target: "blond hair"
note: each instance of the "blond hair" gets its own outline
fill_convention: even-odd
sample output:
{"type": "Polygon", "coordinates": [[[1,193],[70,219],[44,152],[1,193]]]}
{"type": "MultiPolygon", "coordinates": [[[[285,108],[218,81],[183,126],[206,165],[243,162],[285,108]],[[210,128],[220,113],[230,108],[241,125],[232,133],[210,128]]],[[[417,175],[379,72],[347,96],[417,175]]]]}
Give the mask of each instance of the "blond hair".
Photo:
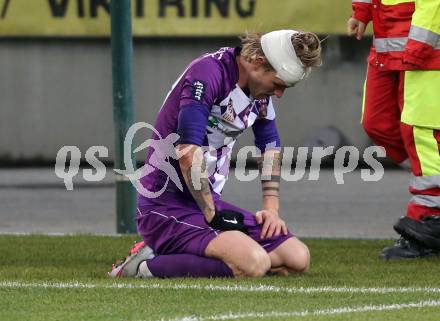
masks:
{"type": "MultiPolygon", "coordinates": [[[[297,56],[306,67],[316,67],[321,65],[321,42],[315,33],[301,31],[292,35],[291,40],[297,56]]],[[[261,46],[261,41],[262,33],[248,32],[240,36],[242,48],[240,55],[247,61],[252,61],[263,57],[265,67],[269,70],[273,68],[267,60],[261,46]]]]}

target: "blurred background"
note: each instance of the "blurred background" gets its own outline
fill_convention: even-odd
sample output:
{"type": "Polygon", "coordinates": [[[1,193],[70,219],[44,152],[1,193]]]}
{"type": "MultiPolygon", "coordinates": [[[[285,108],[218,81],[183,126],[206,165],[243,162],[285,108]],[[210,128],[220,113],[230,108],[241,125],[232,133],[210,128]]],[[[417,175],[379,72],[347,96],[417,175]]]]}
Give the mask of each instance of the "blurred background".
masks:
{"type": "MultiPolygon", "coordinates": [[[[237,35],[246,30],[265,32],[285,28],[313,31],[324,38],[323,66],[315,70],[308,80],[287,91],[284,98],[276,102],[278,109],[278,125],[284,146],[307,146],[323,128],[333,127],[346,137],[347,143],[362,149],[370,143],[360,127],[362,91],[370,38],[357,41],[344,36],[346,21],[351,11],[351,2],[347,0],[320,1],[292,0],[189,0],[185,1],[133,0],[134,68],[135,121],[153,122],[166,94],[174,82],[192,59],[206,52],[215,51],[220,47],[239,45],[237,35]]],[[[1,96],[0,123],[0,163],[4,165],[41,163],[52,164],[59,149],[65,145],[76,145],[83,153],[92,145],[103,145],[109,148],[109,157],[105,160],[111,162],[113,158],[114,132],[113,127],[109,0],[0,0],[2,15],[0,19],[0,84],[1,96]]],[[[252,132],[239,141],[240,146],[252,144],[252,132]]],[[[324,130],[322,140],[332,140],[324,130]]],[[[138,154],[138,160],[142,161],[144,155],[138,154]]],[[[338,143],[333,136],[333,145],[338,143]]]]}
{"type": "MultiPolygon", "coordinates": [[[[0,232],[89,232],[112,233],[114,229],[114,189],[112,172],[99,184],[83,182],[78,175],[77,190],[67,193],[61,180],[55,176],[53,168],[58,150],[65,145],[76,145],[84,155],[89,146],[102,145],[109,149],[109,156],[101,159],[111,166],[114,155],[114,135],[112,89],[112,67],[110,37],[110,0],[0,0],[0,176],[0,232]],[[70,218],[70,222],[54,219],[61,216],[70,218]]],[[[313,71],[308,80],[287,91],[282,100],[276,100],[279,132],[284,146],[329,146],[354,145],[361,151],[371,144],[360,125],[363,83],[371,36],[358,41],[345,36],[346,22],[352,12],[350,0],[132,0],[134,93],[135,121],[144,121],[152,124],[166,94],[187,64],[196,57],[224,46],[239,45],[238,35],[245,30],[263,32],[279,29],[295,29],[316,32],[323,40],[323,66],[313,71]]],[[[391,181],[378,190],[373,187],[365,188],[359,174],[354,173],[353,185],[339,187],[329,173],[316,186],[309,182],[289,183],[283,198],[284,208],[296,208],[293,222],[308,216],[314,203],[317,229],[313,229],[313,220],[300,225],[299,229],[304,235],[389,237],[391,232],[390,224],[404,209],[405,193],[391,181]],[[354,228],[360,221],[355,221],[341,233],[321,229],[322,213],[332,208],[334,215],[345,215],[338,220],[328,217],[327,222],[335,221],[335,228],[354,215],[368,220],[367,208],[387,189],[391,194],[373,213],[379,217],[389,217],[369,228],[354,228]],[[323,197],[297,207],[298,202],[306,201],[315,193],[323,197]],[[290,191],[293,183],[300,192],[290,191]],[[353,194],[347,204],[347,191],[353,194]],[[356,196],[366,204],[357,204],[356,196]],[[329,196],[331,188],[337,195],[329,196]],[[304,188],[299,184],[312,184],[304,188]]],[[[254,182],[255,187],[226,189],[232,199],[247,199],[241,206],[258,209],[259,183],[254,182]]],[[[247,133],[236,147],[253,144],[252,133],[247,133]]],[[[136,158],[141,163],[144,156],[141,152],[136,158]]]]}

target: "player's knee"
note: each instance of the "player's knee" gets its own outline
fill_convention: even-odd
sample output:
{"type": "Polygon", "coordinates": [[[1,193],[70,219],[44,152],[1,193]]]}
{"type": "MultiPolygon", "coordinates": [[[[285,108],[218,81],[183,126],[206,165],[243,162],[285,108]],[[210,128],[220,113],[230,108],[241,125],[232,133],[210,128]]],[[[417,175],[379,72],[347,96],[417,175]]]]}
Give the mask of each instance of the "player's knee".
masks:
{"type": "Polygon", "coordinates": [[[302,273],[308,272],[308,271],[310,267],[310,252],[307,246],[303,244],[300,245],[295,247],[290,256],[285,262],[288,269],[295,272],[302,273]]]}
{"type": "Polygon", "coordinates": [[[310,253],[308,248],[304,246],[298,253],[298,262],[296,270],[301,273],[304,273],[309,271],[310,267],[310,259],[311,261],[310,253]]]}
{"type": "Polygon", "coordinates": [[[261,277],[265,275],[269,270],[271,266],[270,256],[262,249],[257,248],[249,252],[247,256],[243,260],[242,271],[244,276],[249,277],[261,277]]]}

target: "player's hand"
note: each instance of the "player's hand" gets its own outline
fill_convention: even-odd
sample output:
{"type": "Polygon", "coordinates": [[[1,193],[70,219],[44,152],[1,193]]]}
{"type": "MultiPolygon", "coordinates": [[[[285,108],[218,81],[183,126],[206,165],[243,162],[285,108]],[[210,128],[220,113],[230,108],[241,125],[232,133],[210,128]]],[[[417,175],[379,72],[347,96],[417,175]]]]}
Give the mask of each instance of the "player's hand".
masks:
{"type": "Polygon", "coordinates": [[[285,236],[288,234],[287,227],[286,223],[279,216],[278,212],[275,210],[261,210],[256,213],[256,220],[259,225],[263,224],[261,235],[260,234],[261,239],[270,238],[270,237],[279,236],[282,232],[285,236]]]}
{"type": "Polygon", "coordinates": [[[359,20],[352,17],[347,21],[347,34],[352,37],[355,36],[357,40],[361,40],[365,32],[366,26],[366,24],[359,20]]]}
{"type": "Polygon", "coordinates": [[[226,231],[233,230],[237,230],[242,232],[248,235],[248,230],[244,223],[244,216],[242,213],[231,210],[223,209],[225,210],[216,210],[214,216],[211,221],[207,221],[208,225],[215,229],[226,231]]]}

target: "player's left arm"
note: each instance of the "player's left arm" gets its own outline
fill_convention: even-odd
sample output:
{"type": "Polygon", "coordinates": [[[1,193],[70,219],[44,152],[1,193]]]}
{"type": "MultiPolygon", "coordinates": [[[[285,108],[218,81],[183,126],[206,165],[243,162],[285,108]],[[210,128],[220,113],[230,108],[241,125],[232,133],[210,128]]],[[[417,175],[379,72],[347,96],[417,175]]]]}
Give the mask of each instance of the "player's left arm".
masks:
{"type": "Polygon", "coordinates": [[[262,210],[256,213],[256,219],[258,223],[263,225],[261,238],[267,238],[280,235],[282,233],[287,234],[287,228],[285,222],[280,218],[279,211],[280,184],[281,170],[281,162],[280,149],[281,143],[275,120],[275,111],[270,98],[267,107],[268,108],[260,110],[259,116],[252,127],[255,138],[255,145],[261,152],[261,156],[258,162],[262,183],[262,190],[263,206],[262,210]]]}
{"type": "Polygon", "coordinates": [[[258,224],[262,224],[263,226],[261,234],[261,238],[269,238],[274,236],[278,236],[282,233],[286,235],[287,233],[287,228],[286,224],[279,214],[280,183],[281,171],[281,155],[279,149],[267,149],[258,160],[258,165],[261,176],[262,187],[263,209],[256,213],[256,219],[258,224]]]}

